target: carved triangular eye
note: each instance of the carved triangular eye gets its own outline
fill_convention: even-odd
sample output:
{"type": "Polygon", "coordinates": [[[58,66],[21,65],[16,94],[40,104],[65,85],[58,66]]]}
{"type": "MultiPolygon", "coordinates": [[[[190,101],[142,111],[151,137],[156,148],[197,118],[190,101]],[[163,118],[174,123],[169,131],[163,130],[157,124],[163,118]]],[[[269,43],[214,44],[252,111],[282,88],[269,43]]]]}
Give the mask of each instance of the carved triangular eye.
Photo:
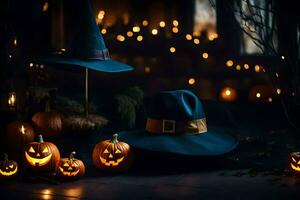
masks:
{"type": "Polygon", "coordinates": [[[78,165],[79,164],[75,163],[71,166],[74,167],[78,167],[78,165]]]}
{"type": "Polygon", "coordinates": [[[292,156],[292,160],[297,163],[297,162],[292,156]]]}
{"type": "Polygon", "coordinates": [[[13,165],[9,165],[10,169],[11,168],[15,167],[13,165]]]}
{"type": "Polygon", "coordinates": [[[48,153],[49,152],[47,147],[45,147],[45,149],[41,152],[44,153],[48,153]]]}
{"type": "Polygon", "coordinates": [[[69,167],[69,164],[68,163],[64,163],[63,167],[64,166],[65,167],[69,167]]]}
{"type": "Polygon", "coordinates": [[[109,153],[109,152],[106,148],[103,153],[109,153]]]}
{"type": "Polygon", "coordinates": [[[118,148],[115,152],[117,155],[117,153],[121,153],[121,152],[118,148]]]}
{"type": "Polygon", "coordinates": [[[32,146],[29,148],[29,152],[34,153],[35,153],[35,151],[32,146]]]}

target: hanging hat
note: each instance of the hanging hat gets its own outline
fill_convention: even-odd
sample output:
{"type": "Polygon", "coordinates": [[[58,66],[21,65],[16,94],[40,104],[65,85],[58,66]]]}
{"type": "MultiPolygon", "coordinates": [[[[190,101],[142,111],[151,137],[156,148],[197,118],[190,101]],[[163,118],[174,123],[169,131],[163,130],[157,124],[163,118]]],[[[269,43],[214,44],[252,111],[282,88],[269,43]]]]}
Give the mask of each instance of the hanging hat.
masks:
{"type": "Polygon", "coordinates": [[[71,44],[69,49],[63,54],[47,57],[40,58],[40,60],[47,62],[63,64],[75,65],[80,66],[98,71],[115,73],[113,72],[120,72],[134,70],[131,66],[112,60],[110,57],[108,49],[106,47],[105,43],[95,19],[90,1],[91,0],[79,0],[79,6],[80,10],[76,14],[81,17],[78,22],[78,26],[71,44]]]}
{"type": "Polygon", "coordinates": [[[150,101],[146,104],[147,116],[148,116],[146,124],[145,130],[139,130],[127,132],[122,132],[118,133],[120,138],[124,141],[135,147],[142,149],[161,152],[165,152],[177,154],[198,156],[221,155],[230,152],[237,146],[238,142],[236,138],[230,135],[220,128],[209,126],[207,126],[205,114],[200,100],[193,92],[186,90],[177,90],[175,91],[167,91],[161,92],[150,99],[150,101]]]}

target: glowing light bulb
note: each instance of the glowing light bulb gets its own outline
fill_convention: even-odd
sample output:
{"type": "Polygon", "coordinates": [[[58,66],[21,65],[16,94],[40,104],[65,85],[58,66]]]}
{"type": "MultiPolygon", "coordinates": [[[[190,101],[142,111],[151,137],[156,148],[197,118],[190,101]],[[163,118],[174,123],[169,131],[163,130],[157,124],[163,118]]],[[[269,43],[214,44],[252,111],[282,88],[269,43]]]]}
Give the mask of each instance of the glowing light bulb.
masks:
{"type": "Polygon", "coordinates": [[[247,71],[249,69],[249,65],[248,64],[244,64],[244,67],[247,71]]]}
{"type": "Polygon", "coordinates": [[[194,82],[196,82],[194,78],[190,78],[188,81],[189,85],[192,85],[196,83],[194,82]]]}
{"type": "Polygon", "coordinates": [[[255,65],[254,68],[256,73],[257,71],[257,73],[260,72],[260,66],[259,65],[255,65]]]}
{"type": "Polygon", "coordinates": [[[137,41],[141,42],[143,40],[143,36],[139,35],[138,37],[137,35],[137,41]]]}
{"type": "Polygon", "coordinates": [[[195,44],[199,44],[200,42],[201,41],[197,38],[196,38],[193,40],[195,44]]]}
{"type": "Polygon", "coordinates": [[[236,65],[236,70],[240,71],[241,70],[241,66],[240,65],[236,65]]]}
{"type": "Polygon", "coordinates": [[[172,20],[174,21],[172,22],[174,26],[178,26],[179,24],[180,23],[176,20],[172,20]]]}
{"type": "Polygon", "coordinates": [[[209,53],[203,53],[202,56],[204,59],[207,59],[209,55],[207,54],[209,53]]]}
{"type": "Polygon", "coordinates": [[[148,26],[149,22],[147,20],[143,20],[142,23],[143,26],[148,26]]]}
{"type": "Polygon", "coordinates": [[[133,32],[139,32],[140,31],[140,27],[138,26],[134,26],[132,29],[133,32]]]}
{"type": "Polygon", "coordinates": [[[190,34],[186,34],[186,39],[188,40],[192,40],[192,35],[190,34]]]}
{"type": "Polygon", "coordinates": [[[173,53],[177,50],[176,49],[175,47],[170,47],[170,49],[169,49],[171,53],[173,53]]]}
{"type": "Polygon", "coordinates": [[[260,98],[261,97],[261,93],[257,92],[256,95],[257,98],[260,98]]]}
{"type": "Polygon", "coordinates": [[[125,41],[125,37],[122,35],[117,35],[116,39],[121,42],[125,41]]]}
{"type": "Polygon", "coordinates": [[[133,36],[133,32],[132,31],[128,31],[127,34],[128,37],[132,37],[133,36]]]}
{"type": "Polygon", "coordinates": [[[179,31],[178,27],[173,27],[172,30],[173,33],[178,33],[179,31]]]}
{"type": "Polygon", "coordinates": [[[151,35],[157,35],[158,34],[158,30],[156,29],[152,29],[151,33],[153,34],[151,35]]]}
{"type": "Polygon", "coordinates": [[[104,27],[101,31],[101,32],[104,36],[107,32],[107,31],[104,27]]]}
{"type": "Polygon", "coordinates": [[[226,66],[228,67],[232,67],[234,63],[233,62],[232,60],[228,60],[227,62],[226,60],[226,66]]]}
{"type": "Polygon", "coordinates": [[[162,28],[166,26],[165,22],[164,21],[160,21],[159,26],[162,28]]]}

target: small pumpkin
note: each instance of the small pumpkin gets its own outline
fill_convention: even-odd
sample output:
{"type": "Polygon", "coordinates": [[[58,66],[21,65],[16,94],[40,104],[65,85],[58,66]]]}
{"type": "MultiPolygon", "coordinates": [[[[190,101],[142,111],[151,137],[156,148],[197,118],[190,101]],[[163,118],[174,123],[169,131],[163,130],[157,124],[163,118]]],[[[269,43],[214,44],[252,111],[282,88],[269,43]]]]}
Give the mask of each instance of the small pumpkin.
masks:
{"type": "Polygon", "coordinates": [[[28,123],[23,122],[19,121],[14,121],[16,122],[12,122],[7,125],[7,142],[10,154],[10,157],[12,157],[15,159],[22,158],[22,153],[26,144],[27,144],[34,141],[34,130],[32,126],[28,123]]]}
{"type": "Polygon", "coordinates": [[[293,152],[289,154],[289,167],[294,173],[299,174],[300,174],[300,152],[293,152]]]}
{"type": "Polygon", "coordinates": [[[18,173],[18,166],[17,162],[12,160],[8,160],[8,155],[6,154],[4,154],[4,160],[0,161],[0,179],[8,179],[16,177],[18,173]]]}
{"type": "Polygon", "coordinates": [[[59,177],[64,180],[74,180],[79,178],[83,176],[85,172],[85,166],[83,162],[81,160],[77,159],[74,157],[76,153],[72,151],[69,157],[70,158],[61,158],[59,162],[58,163],[56,172],[57,172],[58,177],[59,177]]]}
{"type": "Polygon", "coordinates": [[[129,144],[126,143],[121,141],[118,141],[118,134],[114,134],[111,140],[108,140],[102,141],[95,146],[93,152],[93,162],[94,164],[97,168],[109,171],[124,171],[128,169],[131,165],[133,156],[132,154],[132,150],[129,144]]]}
{"type": "Polygon", "coordinates": [[[32,142],[28,144],[25,146],[24,157],[24,163],[26,167],[35,171],[52,172],[56,171],[56,165],[57,163],[60,159],[60,153],[56,145],[52,143],[48,142],[44,142],[43,139],[42,135],[38,135],[39,141],[37,142],[32,142]]]}
{"type": "Polygon", "coordinates": [[[62,128],[62,119],[61,115],[57,112],[53,111],[51,111],[49,102],[47,102],[45,112],[37,112],[32,118],[32,120],[36,126],[38,130],[46,136],[49,137],[57,136],[57,134],[61,132],[62,128]]]}

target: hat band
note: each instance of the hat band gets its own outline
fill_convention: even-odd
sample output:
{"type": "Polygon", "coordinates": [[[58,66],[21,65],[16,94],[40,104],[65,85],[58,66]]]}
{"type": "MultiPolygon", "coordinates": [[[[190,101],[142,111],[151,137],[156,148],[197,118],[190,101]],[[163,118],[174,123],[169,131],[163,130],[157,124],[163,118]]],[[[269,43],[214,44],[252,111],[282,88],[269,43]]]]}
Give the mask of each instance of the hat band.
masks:
{"type": "Polygon", "coordinates": [[[79,51],[74,51],[73,54],[76,54],[74,55],[83,59],[87,59],[104,60],[109,60],[110,58],[109,52],[108,49],[98,50],[92,49],[94,50],[83,50],[83,49],[79,51]]]}
{"type": "Polygon", "coordinates": [[[151,133],[155,133],[162,134],[162,133],[178,135],[183,134],[198,134],[207,132],[207,129],[206,118],[204,118],[188,121],[178,121],[172,120],[156,119],[148,118],[147,120],[146,127],[146,131],[150,132],[151,133]]]}

